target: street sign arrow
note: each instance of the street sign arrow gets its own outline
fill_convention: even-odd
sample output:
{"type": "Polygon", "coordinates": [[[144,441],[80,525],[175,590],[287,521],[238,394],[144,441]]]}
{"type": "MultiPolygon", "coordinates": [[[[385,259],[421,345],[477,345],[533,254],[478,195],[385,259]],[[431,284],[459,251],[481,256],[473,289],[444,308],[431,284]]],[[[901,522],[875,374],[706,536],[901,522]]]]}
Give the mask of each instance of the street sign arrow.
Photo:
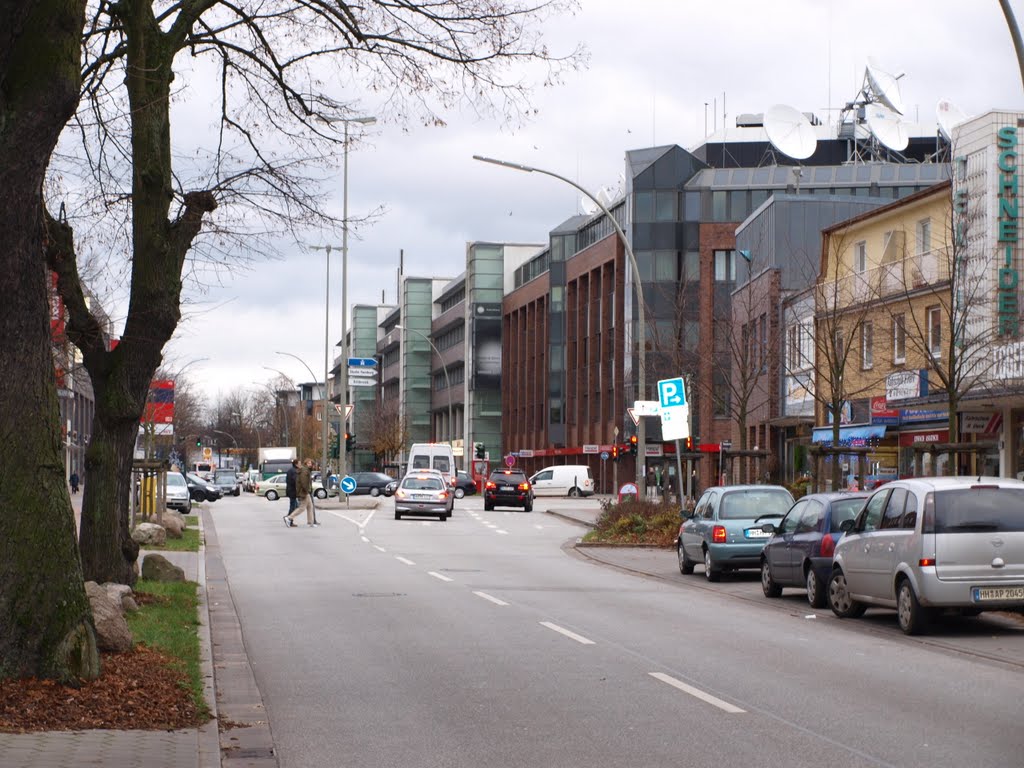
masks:
{"type": "Polygon", "coordinates": [[[371,368],[363,368],[353,367],[348,369],[348,373],[349,377],[366,378],[370,377],[375,378],[378,374],[378,370],[371,368]]]}
{"type": "Polygon", "coordinates": [[[350,357],[348,360],[348,367],[373,367],[377,366],[377,361],[373,358],[350,357]]]}

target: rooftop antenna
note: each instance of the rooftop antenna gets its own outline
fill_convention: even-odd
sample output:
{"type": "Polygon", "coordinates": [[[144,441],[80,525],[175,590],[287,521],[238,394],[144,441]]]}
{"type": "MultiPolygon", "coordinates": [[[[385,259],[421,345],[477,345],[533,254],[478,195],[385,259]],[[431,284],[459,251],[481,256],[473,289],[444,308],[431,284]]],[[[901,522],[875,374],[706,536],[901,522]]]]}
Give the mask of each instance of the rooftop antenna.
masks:
{"type": "Polygon", "coordinates": [[[768,109],[764,117],[764,128],[772,146],[787,157],[797,160],[807,159],[814,153],[817,143],[817,137],[809,119],[805,115],[789,105],[777,104],[768,109]]]}
{"type": "Polygon", "coordinates": [[[898,81],[904,74],[894,75],[887,71],[874,59],[869,56],[860,90],[854,100],[847,103],[841,112],[838,138],[847,140],[848,152],[848,161],[856,162],[860,160],[885,161],[893,152],[900,153],[909,143],[909,135],[900,120],[905,108],[898,81]]]}

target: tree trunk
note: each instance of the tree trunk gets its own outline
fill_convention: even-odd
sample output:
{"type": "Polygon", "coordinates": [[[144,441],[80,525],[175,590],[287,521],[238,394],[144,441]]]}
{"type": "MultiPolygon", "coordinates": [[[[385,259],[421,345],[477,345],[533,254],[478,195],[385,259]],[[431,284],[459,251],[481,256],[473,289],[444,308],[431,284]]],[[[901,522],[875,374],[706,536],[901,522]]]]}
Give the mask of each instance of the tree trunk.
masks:
{"type": "Polygon", "coordinates": [[[0,610],[0,678],[35,676],[67,681],[98,676],[99,662],[90,608],[84,590],[65,472],[53,359],[48,298],[49,275],[43,255],[46,241],[42,189],[46,167],[59,135],[77,105],[80,79],[80,42],[85,4],[76,0],[39,0],[33,3],[8,3],[0,7],[0,273],[7,279],[0,317],[0,370],[4,371],[0,392],[0,610]]]}

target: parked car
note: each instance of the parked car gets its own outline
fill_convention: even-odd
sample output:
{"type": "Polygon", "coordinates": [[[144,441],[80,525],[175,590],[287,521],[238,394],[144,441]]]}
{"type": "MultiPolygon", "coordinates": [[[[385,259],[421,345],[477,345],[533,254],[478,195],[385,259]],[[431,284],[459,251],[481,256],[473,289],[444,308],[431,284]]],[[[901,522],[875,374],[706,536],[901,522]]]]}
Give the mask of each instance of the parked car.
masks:
{"type": "Polygon", "coordinates": [[[941,609],[956,609],[971,616],[986,610],[1024,610],[1024,482],[1015,479],[975,477],[918,478],[892,481],[873,493],[856,519],[843,524],[844,536],[836,545],[828,595],[830,607],[839,618],[858,617],[869,607],[877,606],[896,609],[899,626],[907,634],[920,634],[941,609]]]}
{"type": "Polygon", "coordinates": [[[191,498],[195,501],[214,501],[220,498],[222,494],[220,490],[217,486],[194,473],[186,473],[185,478],[190,492],[191,498]]]}
{"type": "Polygon", "coordinates": [[[764,531],[762,521],[774,518],[782,519],[795,501],[786,487],[769,485],[712,486],[701,495],[691,514],[682,521],[677,539],[677,554],[680,572],[689,575],[697,563],[704,562],[705,577],[712,582],[719,580],[723,572],[747,568],[759,568],[762,549],[770,534],[764,531]]]}
{"type": "Polygon", "coordinates": [[[489,512],[497,506],[504,506],[521,507],[527,512],[532,512],[533,506],[533,495],[532,486],[523,471],[516,469],[494,470],[485,484],[484,495],[484,509],[489,512]]]}
{"type": "Polygon", "coordinates": [[[395,481],[390,476],[380,472],[356,472],[350,474],[356,481],[356,488],[352,495],[363,495],[368,494],[374,497],[382,495],[389,496],[394,492],[393,488],[389,490],[389,486],[395,481]]]}
{"type": "MultiPolygon", "coordinates": [[[[286,475],[282,473],[266,479],[257,481],[254,485],[254,494],[263,496],[267,499],[273,501],[286,496],[286,475]]],[[[328,493],[318,480],[313,482],[313,494],[316,499],[324,499],[328,497],[328,493]]],[[[337,495],[338,491],[331,491],[331,495],[337,495]]]]}
{"type": "Polygon", "coordinates": [[[532,476],[530,480],[535,496],[569,496],[573,497],[594,495],[594,481],[589,465],[558,465],[544,468],[532,476]]]}
{"type": "Polygon", "coordinates": [[[841,523],[856,518],[869,494],[862,493],[824,493],[808,495],[798,500],[779,523],[764,523],[762,529],[771,534],[761,554],[761,577],[762,589],[766,597],[772,598],[780,596],[784,587],[805,587],[808,601],[813,608],[824,608],[827,602],[827,588],[831,573],[835,544],[842,536],[841,523]]]}
{"type": "Polygon", "coordinates": [[[475,495],[478,491],[477,484],[467,472],[458,469],[457,473],[455,493],[455,497],[460,499],[467,495],[475,495]]]}
{"type": "Polygon", "coordinates": [[[222,495],[227,495],[240,496],[241,488],[236,472],[232,469],[215,469],[213,484],[221,491],[222,495]]]}
{"type": "Polygon", "coordinates": [[[192,497],[185,477],[179,472],[170,471],[166,473],[165,488],[165,506],[186,514],[191,513],[192,503],[192,497]]]}
{"type": "Polygon", "coordinates": [[[413,471],[406,475],[400,483],[395,493],[395,519],[400,520],[404,514],[437,515],[441,521],[447,521],[453,510],[454,495],[445,477],[440,472],[413,471]]]}

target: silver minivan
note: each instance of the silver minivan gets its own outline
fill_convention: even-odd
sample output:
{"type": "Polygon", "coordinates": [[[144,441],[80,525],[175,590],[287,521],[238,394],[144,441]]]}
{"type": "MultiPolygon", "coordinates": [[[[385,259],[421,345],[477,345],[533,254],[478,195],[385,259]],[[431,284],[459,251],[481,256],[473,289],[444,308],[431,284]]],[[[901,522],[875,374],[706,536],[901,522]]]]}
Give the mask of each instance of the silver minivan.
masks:
{"type": "Polygon", "coordinates": [[[922,632],[933,615],[943,609],[958,609],[969,616],[988,610],[1016,610],[1024,608],[1024,482],[1015,479],[976,477],[909,478],[888,483],[873,493],[856,519],[843,523],[844,537],[836,544],[828,590],[829,605],[839,618],[862,616],[867,607],[877,606],[897,609],[899,627],[908,635],[922,632]]]}

